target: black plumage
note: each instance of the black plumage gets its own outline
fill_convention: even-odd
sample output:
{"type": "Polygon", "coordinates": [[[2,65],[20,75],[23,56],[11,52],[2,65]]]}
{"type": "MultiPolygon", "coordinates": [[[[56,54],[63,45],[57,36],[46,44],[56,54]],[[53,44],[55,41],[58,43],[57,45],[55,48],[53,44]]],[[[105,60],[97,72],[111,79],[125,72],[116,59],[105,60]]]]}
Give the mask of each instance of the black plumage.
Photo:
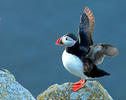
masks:
{"type": "MultiPolygon", "coordinates": [[[[83,12],[81,17],[80,18],[80,22],[78,32],[78,37],[77,37],[72,33],[68,33],[63,36],[63,38],[58,39],[57,43],[61,42],[60,43],[60,44],[66,46],[66,51],[69,55],[70,54],[74,55],[82,61],[83,65],[83,74],[87,76],[88,77],[92,78],[101,77],[106,75],[110,75],[110,74],[97,67],[96,65],[102,63],[102,60],[103,62],[105,56],[114,56],[118,54],[118,49],[113,46],[109,44],[93,44],[92,33],[94,30],[94,26],[95,22],[94,17],[92,13],[88,7],[86,7],[83,12]],[[64,42],[66,42],[67,41],[63,41],[65,37],[66,36],[72,38],[68,41],[73,41],[74,45],[67,46],[64,42]]],[[[70,70],[73,68],[68,68],[68,70],[70,70]]],[[[69,62],[68,65],[67,67],[69,67],[69,62]]],[[[71,60],[70,58],[69,60],[71,60]]]]}
{"type": "MultiPolygon", "coordinates": [[[[94,19],[93,15],[89,9],[90,8],[85,8],[85,10],[84,10],[82,15],[80,19],[79,30],[78,29],[79,39],[77,39],[77,38],[74,34],[70,33],[64,34],[67,36],[68,36],[77,41],[75,45],[71,47],[66,47],[66,51],[69,53],[70,53],[79,57],[83,63],[84,67],[83,65],[84,70],[84,74],[88,77],[94,78],[103,76],[107,75],[111,75],[110,74],[106,72],[101,69],[98,68],[95,63],[91,60],[89,56],[87,57],[88,54],[92,45],[93,45],[92,34],[92,33],[94,29],[94,19]]],[[[99,55],[102,56],[102,53],[99,55]]]]}
{"type": "Polygon", "coordinates": [[[84,74],[88,77],[93,78],[101,77],[106,75],[110,75],[110,74],[106,72],[101,69],[100,69],[94,64],[90,58],[87,58],[86,54],[87,55],[89,51],[89,49],[85,48],[85,47],[80,45],[78,40],[75,45],[71,47],[67,47],[66,50],[68,53],[75,55],[79,57],[83,63],[84,67],[83,65],[84,70],[84,74]]]}

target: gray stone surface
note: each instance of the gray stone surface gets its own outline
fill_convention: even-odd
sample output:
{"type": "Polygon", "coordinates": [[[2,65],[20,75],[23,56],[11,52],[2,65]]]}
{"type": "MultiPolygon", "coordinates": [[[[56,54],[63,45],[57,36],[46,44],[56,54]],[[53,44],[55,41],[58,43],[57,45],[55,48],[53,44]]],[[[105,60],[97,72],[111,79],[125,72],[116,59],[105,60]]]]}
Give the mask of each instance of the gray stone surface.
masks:
{"type": "MultiPolygon", "coordinates": [[[[88,82],[84,85],[85,86],[76,92],[73,92],[72,87],[72,83],[65,83],[61,85],[55,84],[50,87],[45,91],[38,96],[37,99],[38,100],[113,100],[111,96],[110,96],[106,90],[106,89],[103,88],[99,82],[95,81],[86,81],[88,82]]],[[[0,100],[36,100],[28,90],[27,90],[16,81],[14,76],[9,72],[6,70],[1,70],[0,68],[0,100]]]]}
{"type": "Polygon", "coordinates": [[[29,91],[27,90],[16,81],[15,78],[11,73],[6,70],[0,70],[0,100],[35,100],[35,99],[29,91]]]}
{"type": "Polygon", "coordinates": [[[61,85],[55,84],[50,87],[45,91],[38,96],[37,99],[38,100],[113,100],[111,96],[110,96],[106,90],[106,89],[103,88],[99,82],[95,81],[86,81],[88,82],[84,85],[85,86],[76,92],[73,92],[72,87],[72,83],[65,83],[61,85]]]}

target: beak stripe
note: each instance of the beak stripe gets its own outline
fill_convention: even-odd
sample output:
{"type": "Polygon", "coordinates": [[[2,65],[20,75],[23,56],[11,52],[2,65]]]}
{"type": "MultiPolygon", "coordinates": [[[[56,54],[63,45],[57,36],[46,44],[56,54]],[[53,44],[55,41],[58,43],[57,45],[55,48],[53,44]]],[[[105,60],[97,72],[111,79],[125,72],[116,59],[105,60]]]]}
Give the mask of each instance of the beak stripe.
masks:
{"type": "Polygon", "coordinates": [[[56,41],[56,45],[60,45],[60,43],[61,37],[56,41]]]}

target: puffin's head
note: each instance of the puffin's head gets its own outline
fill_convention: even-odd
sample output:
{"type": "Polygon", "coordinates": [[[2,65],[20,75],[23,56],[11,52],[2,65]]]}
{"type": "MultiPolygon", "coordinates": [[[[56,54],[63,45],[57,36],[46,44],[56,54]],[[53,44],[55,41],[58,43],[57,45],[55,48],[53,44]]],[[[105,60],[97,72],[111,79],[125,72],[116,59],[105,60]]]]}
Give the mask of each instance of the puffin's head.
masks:
{"type": "Polygon", "coordinates": [[[56,45],[62,45],[67,47],[71,47],[74,46],[74,45],[77,41],[77,37],[75,35],[71,33],[68,33],[58,39],[56,42],[56,45]]]}

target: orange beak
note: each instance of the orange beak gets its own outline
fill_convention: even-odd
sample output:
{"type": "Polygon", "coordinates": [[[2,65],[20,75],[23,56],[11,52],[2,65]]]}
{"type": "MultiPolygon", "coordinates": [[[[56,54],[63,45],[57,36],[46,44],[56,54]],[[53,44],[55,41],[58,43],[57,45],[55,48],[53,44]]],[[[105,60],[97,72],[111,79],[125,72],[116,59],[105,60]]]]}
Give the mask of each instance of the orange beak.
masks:
{"type": "Polygon", "coordinates": [[[61,40],[62,37],[61,37],[56,41],[56,45],[63,45],[64,44],[61,40]]]}

